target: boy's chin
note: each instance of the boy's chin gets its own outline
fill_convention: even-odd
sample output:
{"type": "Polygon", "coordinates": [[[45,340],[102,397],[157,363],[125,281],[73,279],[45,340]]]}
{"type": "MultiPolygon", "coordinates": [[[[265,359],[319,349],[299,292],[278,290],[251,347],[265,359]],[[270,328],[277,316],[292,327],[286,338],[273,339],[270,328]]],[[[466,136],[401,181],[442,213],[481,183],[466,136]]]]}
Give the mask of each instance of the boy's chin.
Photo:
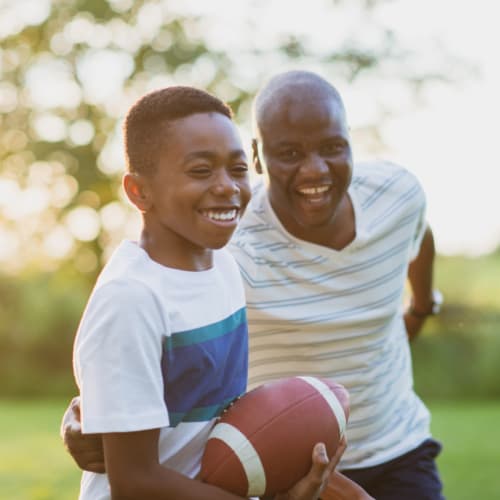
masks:
{"type": "Polygon", "coordinates": [[[234,231],[230,231],[223,234],[214,235],[206,239],[203,246],[208,249],[217,250],[222,248],[226,246],[230,241],[234,231]]]}
{"type": "Polygon", "coordinates": [[[207,246],[207,248],[209,248],[212,250],[216,250],[220,249],[224,247],[229,243],[230,239],[228,239],[222,242],[214,242],[207,246]]]}

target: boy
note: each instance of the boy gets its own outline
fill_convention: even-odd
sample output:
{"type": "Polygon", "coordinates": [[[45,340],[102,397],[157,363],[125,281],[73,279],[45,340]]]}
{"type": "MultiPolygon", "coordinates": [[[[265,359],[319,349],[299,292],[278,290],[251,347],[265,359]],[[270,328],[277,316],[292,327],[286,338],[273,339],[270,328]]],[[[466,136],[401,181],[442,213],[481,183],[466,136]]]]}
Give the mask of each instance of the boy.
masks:
{"type": "MultiPolygon", "coordinates": [[[[235,499],[234,495],[192,479],[197,474],[204,445],[214,420],[227,404],[245,391],[247,378],[247,328],[244,293],[237,266],[224,247],[229,240],[250,198],[246,158],[228,107],[218,99],[200,90],[188,87],[169,87],[146,95],[133,105],[126,118],[124,130],[128,170],[122,182],[127,196],[142,214],[143,225],[139,242],[124,241],[117,249],[99,276],[81,321],[74,346],[74,369],[81,396],[81,412],[83,433],[102,433],[106,474],[83,472],[80,499],[134,498],[139,499],[235,499]]],[[[309,474],[282,498],[315,499],[340,454],[329,465],[323,445],[317,445],[313,451],[313,465],[309,474]]]]}

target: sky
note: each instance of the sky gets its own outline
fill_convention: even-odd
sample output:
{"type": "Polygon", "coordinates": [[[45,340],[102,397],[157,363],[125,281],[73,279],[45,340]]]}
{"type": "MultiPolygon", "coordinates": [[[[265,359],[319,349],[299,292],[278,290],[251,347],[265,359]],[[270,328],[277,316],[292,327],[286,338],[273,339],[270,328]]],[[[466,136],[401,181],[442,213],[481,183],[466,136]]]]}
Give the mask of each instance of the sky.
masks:
{"type": "MultiPolygon", "coordinates": [[[[289,68],[311,69],[324,75],[338,87],[345,101],[353,142],[355,159],[373,158],[374,152],[359,131],[371,123],[379,124],[379,132],[385,147],[377,150],[377,155],[404,165],[416,174],[427,193],[429,221],[433,229],[438,251],[444,254],[478,255],[492,251],[500,245],[500,167],[496,149],[500,98],[500,60],[497,51],[500,46],[500,32],[497,28],[496,0],[388,0],[370,14],[359,7],[359,2],[347,1],[341,9],[331,9],[332,0],[310,0],[304,2],[285,0],[212,0],[206,3],[195,0],[168,0],[169,13],[201,13],[202,21],[198,28],[213,50],[224,51],[232,55],[234,81],[241,87],[256,88],[268,75],[289,68]],[[412,51],[412,56],[396,64],[383,61],[376,73],[361,76],[351,82],[326,70],[318,61],[319,57],[351,45],[367,49],[383,45],[384,28],[394,32],[395,49],[412,51]],[[313,58],[295,61],[292,67],[273,49],[290,32],[306,42],[313,58]],[[451,83],[434,82],[426,84],[417,99],[402,82],[402,77],[419,73],[447,75],[451,83]],[[261,50],[259,57],[252,55],[249,48],[261,50]]],[[[82,93],[90,93],[96,101],[106,102],[110,114],[119,117],[124,113],[123,103],[112,100],[121,84],[132,72],[132,60],[124,53],[118,58],[106,50],[96,50],[96,54],[81,63],[79,76],[84,88],[65,80],[65,65],[39,65],[28,73],[26,84],[33,100],[52,105],[78,103],[82,93]],[[108,78],[111,70],[115,78],[108,78]]],[[[13,28],[12,22],[38,23],[47,16],[48,2],[43,0],[0,0],[0,6],[10,11],[17,9],[17,16],[0,15],[0,36],[13,28]]],[[[91,125],[83,120],[72,125],[69,133],[62,122],[48,112],[35,125],[53,140],[68,133],[75,144],[88,142],[93,136],[91,125]]],[[[81,20],[70,25],[68,34],[74,38],[90,36],[97,49],[109,34],[89,31],[81,20]]],[[[158,19],[159,1],[153,0],[142,14],[138,28],[146,34],[158,19]]],[[[103,165],[123,165],[121,143],[115,142],[103,155],[103,165]]],[[[210,78],[213,68],[203,62],[191,70],[189,76],[195,75],[200,86],[210,78]]],[[[250,119],[241,124],[243,139],[249,144],[250,119]]],[[[151,88],[172,83],[170,75],[151,82],[151,88]]],[[[224,99],[230,98],[222,86],[217,93],[224,99]]],[[[124,5],[131,0],[111,0],[124,5]]],[[[133,37],[127,36],[123,42],[133,43],[133,37]]]]}
{"type": "MultiPolygon", "coordinates": [[[[500,46],[496,0],[394,0],[377,9],[374,16],[368,19],[355,3],[336,12],[325,8],[328,0],[310,0],[306,3],[277,0],[254,2],[248,12],[243,6],[251,3],[222,0],[201,3],[193,0],[182,0],[185,11],[198,10],[211,18],[206,29],[216,48],[230,47],[243,51],[246,37],[251,35],[257,46],[264,47],[273,42],[284,27],[306,38],[319,54],[331,47],[333,38],[351,37],[356,32],[356,43],[366,47],[381,42],[377,38],[381,26],[393,30],[397,43],[415,52],[412,63],[430,71],[443,71],[451,80],[450,84],[436,83],[428,86],[417,106],[395,77],[397,68],[387,68],[380,74],[367,79],[359,78],[352,83],[335,81],[335,75],[329,75],[344,97],[351,129],[362,128],[382,109],[389,110],[391,116],[380,128],[381,135],[387,146],[383,152],[385,158],[402,164],[414,172],[423,184],[428,200],[428,219],[433,229],[438,251],[444,254],[464,254],[474,256],[492,251],[500,245],[500,162],[497,150],[500,110],[500,58],[497,51],[500,46]],[[244,21],[250,13],[255,16],[257,4],[260,15],[258,27],[249,35],[244,21]],[[338,25],[344,27],[338,34],[338,25]]],[[[373,158],[373,152],[357,142],[354,134],[355,159],[373,158]]],[[[311,61],[301,63],[302,68],[324,72],[324,68],[311,61]]],[[[274,72],[281,69],[270,62],[267,70],[274,72]]]]}

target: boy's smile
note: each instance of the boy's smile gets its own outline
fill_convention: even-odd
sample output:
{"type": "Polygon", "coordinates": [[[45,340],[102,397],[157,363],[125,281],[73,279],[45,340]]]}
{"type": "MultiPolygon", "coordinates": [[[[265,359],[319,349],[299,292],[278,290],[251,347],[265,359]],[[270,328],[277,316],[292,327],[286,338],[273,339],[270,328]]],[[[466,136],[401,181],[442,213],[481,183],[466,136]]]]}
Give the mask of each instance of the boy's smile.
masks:
{"type": "Polygon", "coordinates": [[[229,241],[250,199],[250,190],[247,161],[236,127],[229,118],[219,113],[198,113],[174,121],[165,131],[168,136],[168,144],[161,153],[156,172],[147,178],[146,192],[149,199],[149,207],[144,211],[145,229],[143,235],[143,246],[153,258],[167,265],[193,270],[203,269],[211,266],[211,249],[221,248],[229,241]],[[169,249],[165,253],[159,249],[169,249]]]}

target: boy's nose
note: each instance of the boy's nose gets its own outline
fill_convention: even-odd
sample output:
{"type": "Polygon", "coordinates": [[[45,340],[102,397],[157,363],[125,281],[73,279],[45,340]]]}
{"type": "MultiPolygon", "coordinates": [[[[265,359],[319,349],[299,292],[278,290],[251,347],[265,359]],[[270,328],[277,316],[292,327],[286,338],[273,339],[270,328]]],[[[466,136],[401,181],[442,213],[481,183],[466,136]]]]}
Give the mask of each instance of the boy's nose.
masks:
{"type": "Polygon", "coordinates": [[[229,196],[239,192],[240,190],[238,183],[231,176],[228,172],[224,171],[218,174],[214,180],[214,183],[212,187],[212,191],[219,196],[229,196]]]}

